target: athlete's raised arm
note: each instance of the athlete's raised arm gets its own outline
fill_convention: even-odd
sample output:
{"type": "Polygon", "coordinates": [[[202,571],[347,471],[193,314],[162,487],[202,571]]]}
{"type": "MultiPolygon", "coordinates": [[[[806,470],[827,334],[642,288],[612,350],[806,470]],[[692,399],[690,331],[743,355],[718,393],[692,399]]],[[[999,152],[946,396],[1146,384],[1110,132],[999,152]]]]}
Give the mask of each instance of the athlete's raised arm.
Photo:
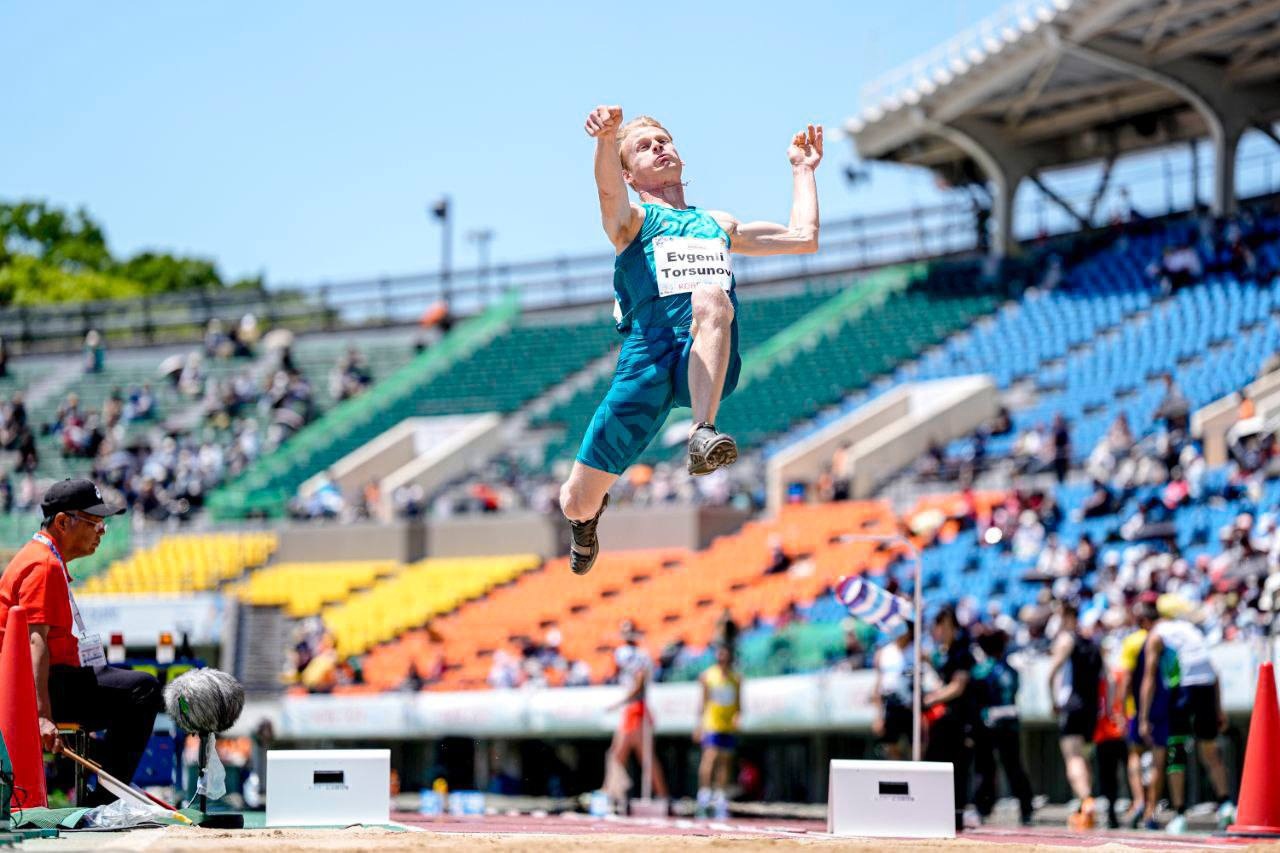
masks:
{"type": "Polygon", "coordinates": [[[619,155],[617,134],[623,122],[621,106],[601,106],[594,109],[586,118],[585,129],[588,135],[596,139],[594,170],[600,204],[603,229],[620,252],[633,240],[643,221],[643,210],[630,202],[619,155]]]}
{"type": "Polygon", "coordinates": [[[786,226],[766,221],[740,222],[729,215],[717,212],[712,213],[730,235],[731,252],[748,255],[804,254],[816,252],[818,248],[819,216],[815,171],[823,156],[823,129],[821,125],[811,125],[795,135],[787,152],[793,175],[793,200],[789,222],[786,226]]]}

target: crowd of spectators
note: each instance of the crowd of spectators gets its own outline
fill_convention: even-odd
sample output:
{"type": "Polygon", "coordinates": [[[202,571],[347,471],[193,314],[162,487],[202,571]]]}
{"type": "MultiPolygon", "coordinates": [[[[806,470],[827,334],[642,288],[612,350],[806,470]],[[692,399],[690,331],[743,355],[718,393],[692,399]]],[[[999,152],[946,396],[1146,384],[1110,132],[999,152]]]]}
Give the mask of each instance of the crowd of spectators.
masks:
{"type": "MultiPolygon", "coordinates": [[[[311,382],[294,361],[291,333],[280,329],[262,336],[252,314],[227,327],[216,318],[208,324],[201,349],[168,357],[156,364],[156,378],[173,392],[165,399],[150,381],[136,381],[113,388],[99,406],[86,404],[78,392],[67,393],[47,421],[29,416],[26,393],[19,389],[0,401],[0,448],[14,454],[8,471],[0,472],[0,511],[29,511],[37,503],[42,454],[52,444],[63,459],[84,461],[90,475],[128,504],[140,523],[187,519],[201,507],[208,492],[224,480],[235,477],[261,455],[272,452],[320,414],[311,382]],[[232,365],[233,371],[211,369],[214,364],[232,365]]],[[[339,402],[363,392],[374,380],[362,353],[354,346],[346,348],[327,378],[332,399],[339,402]]],[[[95,331],[86,336],[80,371],[86,375],[104,374],[108,366],[104,339],[95,331]]],[[[5,374],[9,369],[7,352],[2,350],[5,374]]]]}
{"type": "Polygon", "coordinates": [[[561,633],[557,628],[550,628],[540,642],[531,638],[524,638],[516,650],[496,650],[486,682],[495,689],[523,688],[535,688],[553,686],[575,687],[591,685],[591,673],[589,665],[585,661],[567,659],[561,652],[561,633]]]}

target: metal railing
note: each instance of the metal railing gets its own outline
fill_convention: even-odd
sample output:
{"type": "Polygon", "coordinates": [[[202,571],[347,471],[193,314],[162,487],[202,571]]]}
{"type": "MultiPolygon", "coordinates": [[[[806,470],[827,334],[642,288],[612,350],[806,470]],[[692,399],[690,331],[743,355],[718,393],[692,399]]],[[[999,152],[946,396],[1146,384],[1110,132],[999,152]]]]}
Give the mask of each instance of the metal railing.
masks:
{"type": "MultiPolygon", "coordinates": [[[[251,312],[265,328],[287,327],[297,331],[327,331],[415,324],[428,307],[443,300],[457,317],[476,313],[509,291],[518,292],[523,309],[534,310],[606,302],[612,299],[614,254],[592,253],[521,263],[426,274],[253,290],[236,290],[175,294],[138,299],[12,307],[0,310],[0,334],[13,353],[64,352],[77,350],[89,330],[96,329],[114,346],[138,346],[199,340],[209,319],[235,320],[251,312]]],[[[977,243],[974,214],[969,203],[951,202],[935,206],[831,221],[823,225],[822,250],[811,256],[735,257],[735,272],[741,285],[873,268],[920,257],[941,256],[972,249],[977,243]]]]}
{"type": "MultiPolygon", "coordinates": [[[[415,324],[430,305],[444,300],[456,316],[474,315],[508,291],[517,292],[523,309],[537,310],[607,302],[612,299],[613,253],[592,253],[438,273],[273,288],[173,294],[137,299],[0,308],[0,333],[12,354],[77,351],[89,329],[97,329],[116,347],[198,341],[210,319],[233,321],[252,312],[264,328],[284,327],[305,333],[415,324]]],[[[974,204],[958,191],[943,203],[905,210],[831,220],[823,223],[820,251],[813,255],[734,258],[735,271],[740,285],[861,271],[901,262],[944,257],[975,250],[979,246],[977,213],[974,204]]],[[[1200,146],[1200,181],[1191,181],[1190,159],[1179,153],[1183,147],[1144,152],[1122,161],[1105,199],[1112,201],[1127,184],[1148,217],[1190,209],[1195,185],[1203,196],[1212,170],[1206,146],[1200,146]],[[1163,187],[1162,199],[1148,197],[1163,187]]],[[[1237,164],[1237,186],[1240,197],[1267,196],[1280,190],[1280,158],[1271,142],[1256,134],[1246,135],[1237,164]]],[[[1015,235],[1022,241],[1080,230],[1077,223],[1025,184],[1016,202],[1015,235]]],[[[1097,179],[1076,168],[1055,186],[1059,195],[1086,211],[1097,179]]],[[[1102,204],[1098,219],[1105,221],[1108,204],[1102,204]]]]}

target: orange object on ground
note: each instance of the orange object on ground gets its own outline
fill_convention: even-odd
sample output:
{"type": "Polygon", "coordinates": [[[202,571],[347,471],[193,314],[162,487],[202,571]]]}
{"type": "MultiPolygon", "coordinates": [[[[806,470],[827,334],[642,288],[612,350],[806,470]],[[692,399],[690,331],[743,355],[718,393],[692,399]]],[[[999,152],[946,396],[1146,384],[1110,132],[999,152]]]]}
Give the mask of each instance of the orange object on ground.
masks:
{"type": "Polygon", "coordinates": [[[14,776],[14,791],[11,802],[14,808],[47,807],[42,745],[39,729],[36,693],[30,650],[28,624],[24,607],[13,607],[8,610],[5,638],[0,654],[0,729],[13,766],[14,776]]]}
{"type": "Polygon", "coordinates": [[[1280,837],[1280,786],[1275,785],[1271,778],[1274,757],[1280,752],[1280,704],[1277,699],[1274,668],[1270,661],[1260,664],[1257,690],[1252,715],[1235,824],[1228,826],[1227,834],[1231,836],[1256,837],[1280,837]]]}

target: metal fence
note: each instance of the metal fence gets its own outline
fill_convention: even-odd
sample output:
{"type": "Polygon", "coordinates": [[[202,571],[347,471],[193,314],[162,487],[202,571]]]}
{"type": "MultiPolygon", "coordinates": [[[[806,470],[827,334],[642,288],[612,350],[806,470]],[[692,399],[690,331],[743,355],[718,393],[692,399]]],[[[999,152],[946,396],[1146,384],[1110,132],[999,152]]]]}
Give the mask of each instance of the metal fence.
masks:
{"type": "MultiPolygon", "coordinates": [[[[210,319],[235,320],[251,312],[265,328],[287,327],[297,331],[329,331],[411,324],[418,320],[429,306],[444,301],[456,317],[478,312],[506,292],[516,291],[524,308],[531,310],[604,302],[612,299],[613,253],[599,253],[441,273],[253,290],[237,290],[176,294],[139,299],[13,307],[0,310],[0,333],[12,353],[69,352],[78,348],[89,330],[96,329],[115,346],[140,346],[198,339],[210,319]]],[[[911,259],[946,255],[971,249],[977,244],[976,219],[970,204],[954,203],[824,223],[822,249],[814,255],[734,258],[740,285],[872,268],[911,259]]]]}

